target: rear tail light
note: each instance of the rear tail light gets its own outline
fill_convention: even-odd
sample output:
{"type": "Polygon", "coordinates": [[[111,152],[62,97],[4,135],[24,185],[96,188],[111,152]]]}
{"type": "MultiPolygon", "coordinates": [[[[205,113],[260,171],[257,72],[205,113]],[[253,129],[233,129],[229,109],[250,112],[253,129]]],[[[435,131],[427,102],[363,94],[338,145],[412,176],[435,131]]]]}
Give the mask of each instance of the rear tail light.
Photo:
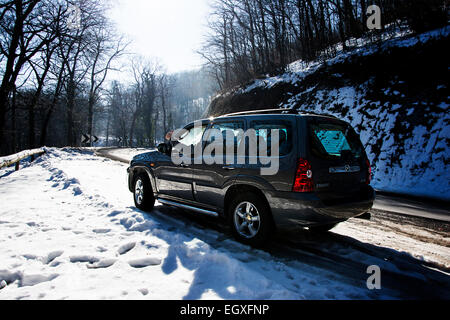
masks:
{"type": "Polygon", "coordinates": [[[372,176],[372,172],[371,165],[368,159],[366,159],[367,171],[366,182],[368,186],[371,182],[372,176]]]}
{"type": "Polygon", "coordinates": [[[296,175],[293,188],[293,192],[313,192],[314,190],[314,184],[312,176],[312,169],[308,161],[304,159],[300,158],[298,162],[297,167],[296,175]]]}

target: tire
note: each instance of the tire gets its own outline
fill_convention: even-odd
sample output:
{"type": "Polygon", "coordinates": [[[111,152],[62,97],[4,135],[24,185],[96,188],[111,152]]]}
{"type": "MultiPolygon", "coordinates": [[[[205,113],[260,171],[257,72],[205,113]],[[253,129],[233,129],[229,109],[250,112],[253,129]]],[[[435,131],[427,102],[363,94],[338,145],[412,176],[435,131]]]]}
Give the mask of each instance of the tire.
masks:
{"type": "Polygon", "coordinates": [[[251,192],[246,192],[236,196],[231,202],[228,212],[228,216],[229,224],[234,235],[237,240],[243,243],[258,247],[259,247],[267,243],[274,231],[274,225],[270,210],[270,209],[263,198],[251,192]]]}
{"type": "Polygon", "coordinates": [[[309,227],[309,229],[311,232],[318,233],[324,233],[329,231],[335,227],[336,227],[338,223],[334,223],[336,224],[328,224],[324,225],[314,226],[309,227]]]}
{"type": "Polygon", "coordinates": [[[134,180],[133,189],[134,190],[133,195],[135,206],[139,209],[148,212],[152,211],[155,203],[155,199],[151,185],[148,176],[145,174],[138,174],[134,180]]]}

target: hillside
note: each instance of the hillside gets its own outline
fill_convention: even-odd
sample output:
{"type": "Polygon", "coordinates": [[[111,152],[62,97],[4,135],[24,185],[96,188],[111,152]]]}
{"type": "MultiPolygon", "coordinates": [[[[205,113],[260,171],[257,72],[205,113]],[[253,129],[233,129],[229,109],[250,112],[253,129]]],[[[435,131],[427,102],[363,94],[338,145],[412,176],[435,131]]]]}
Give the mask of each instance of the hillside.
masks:
{"type": "Polygon", "coordinates": [[[323,62],[317,61],[311,63],[295,62],[288,67],[289,72],[273,77],[257,79],[244,86],[232,89],[215,97],[208,108],[208,115],[215,116],[231,112],[279,107],[284,108],[294,108],[300,112],[309,111],[334,115],[351,123],[360,135],[374,169],[373,186],[380,190],[447,200],[450,200],[450,175],[446,169],[450,159],[449,95],[448,84],[449,74],[448,47],[450,32],[450,25],[444,28],[414,36],[405,36],[382,42],[376,45],[362,46],[350,52],[343,52],[335,58],[323,62]]]}

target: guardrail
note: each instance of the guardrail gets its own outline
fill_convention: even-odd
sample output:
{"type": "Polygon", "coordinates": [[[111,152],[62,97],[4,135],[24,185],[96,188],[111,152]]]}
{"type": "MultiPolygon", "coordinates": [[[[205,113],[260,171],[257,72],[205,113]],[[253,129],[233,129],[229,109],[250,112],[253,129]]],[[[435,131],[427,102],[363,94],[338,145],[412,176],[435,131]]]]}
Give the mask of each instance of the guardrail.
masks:
{"type": "Polygon", "coordinates": [[[28,150],[20,152],[16,154],[0,158],[0,169],[11,166],[11,165],[15,164],[15,169],[17,172],[20,168],[20,161],[25,159],[31,157],[31,161],[33,161],[38,157],[44,154],[45,154],[45,150],[43,148],[39,148],[39,149],[28,150]]]}

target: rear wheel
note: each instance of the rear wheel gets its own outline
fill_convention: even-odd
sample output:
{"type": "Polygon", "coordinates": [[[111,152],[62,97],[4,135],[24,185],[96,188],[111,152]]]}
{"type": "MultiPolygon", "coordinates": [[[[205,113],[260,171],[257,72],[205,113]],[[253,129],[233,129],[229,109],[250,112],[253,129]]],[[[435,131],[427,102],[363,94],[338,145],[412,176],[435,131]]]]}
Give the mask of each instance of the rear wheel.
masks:
{"type": "Polygon", "coordinates": [[[269,208],[264,199],[253,193],[248,192],[237,196],[231,202],[228,213],[229,223],[235,237],[241,242],[255,246],[260,246],[266,243],[269,239],[273,231],[273,223],[269,208]]]}
{"type": "Polygon", "coordinates": [[[155,202],[153,191],[149,180],[147,176],[143,174],[138,174],[134,181],[134,201],[137,208],[148,212],[152,210],[154,206],[155,202]]]}
{"type": "Polygon", "coordinates": [[[309,230],[316,233],[322,233],[327,232],[337,226],[337,223],[333,224],[329,224],[317,226],[313,226],[309,227],[309,230]]]}

